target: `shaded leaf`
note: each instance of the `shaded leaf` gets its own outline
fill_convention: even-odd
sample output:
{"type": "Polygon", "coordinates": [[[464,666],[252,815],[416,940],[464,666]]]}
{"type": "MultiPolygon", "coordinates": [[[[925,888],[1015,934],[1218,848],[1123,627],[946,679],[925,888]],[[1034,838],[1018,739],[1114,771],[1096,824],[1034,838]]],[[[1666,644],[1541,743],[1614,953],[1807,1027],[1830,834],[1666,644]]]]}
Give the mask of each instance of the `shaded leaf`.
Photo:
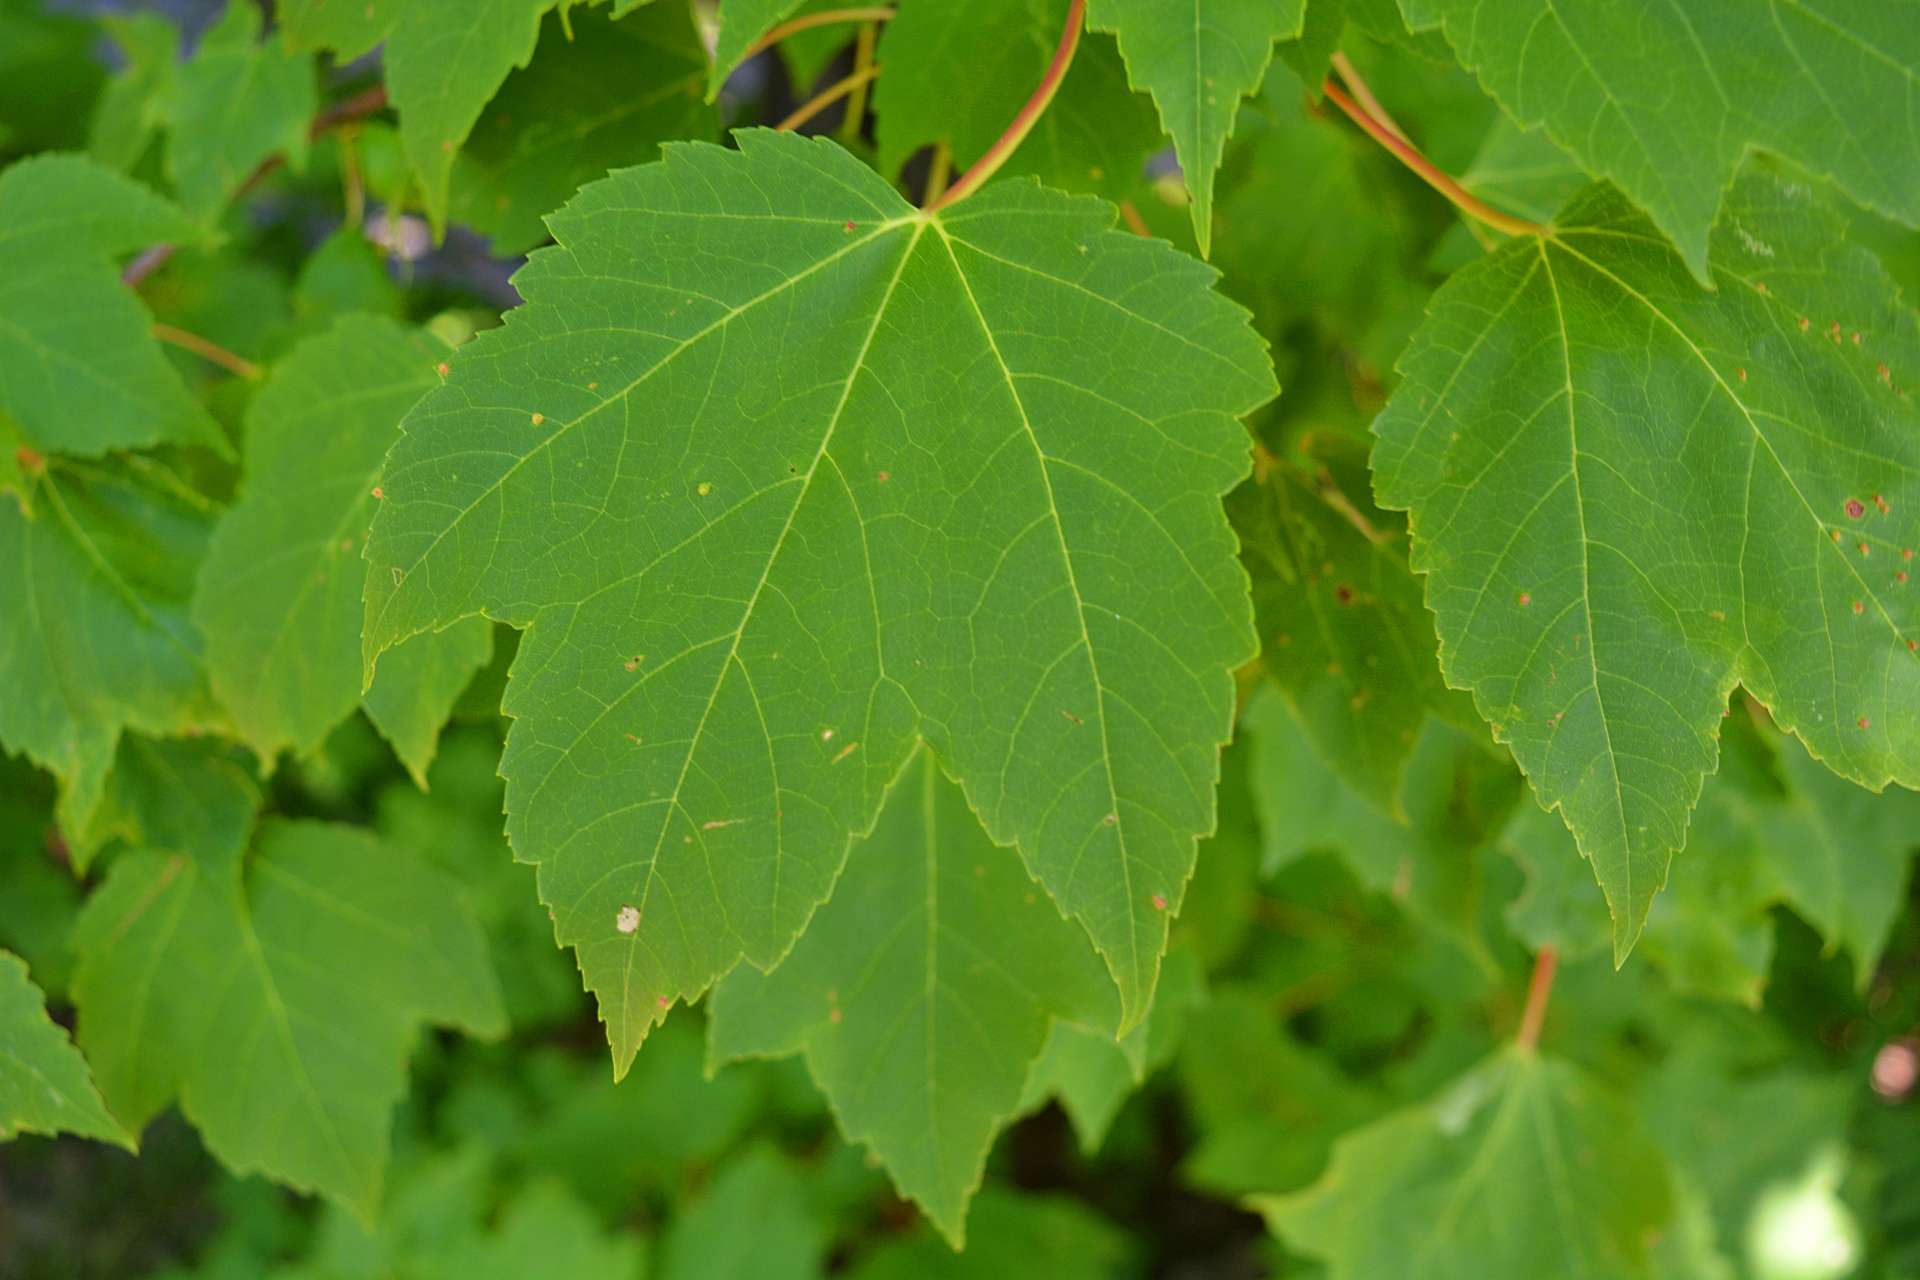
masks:
{"type": "Polygon", "coordinates": [[[1115,1227],[1076,1200],[1065,1196],[1017,1195],[990,1187],[982,1192],[975,1206],[969,1244],[964,1252],[954,1252],[942,1242],[924,1234],[910,1240],[883,1243],[850,1272],[851,1280],[1112,1280],[1127,1255],[1126,1239],[1115,1227]]]}
{"type": "Polygon", "coordinates": [[[957,1248],[964,1242],[967,1203],[979,1183],[993,1137],[1019,1107],[1029,1070],[1040,1056],[1056,1018],[1110,1030],[1119,1013],[1115,993],[1082,928],[1064,919],[1010,850],[997,849],[930,751],[923,751],[895,786],[871,835],[852,849],[835,892],[779,967],[764,975],[744,965],[717,984],[712,1003],[711,1044],[715,1060],[802,1051],[850,1139],[868,1144],[885,1163],[902,1194],[915,1199],[957,1248]]]}
{"type": "Polygon", "coordinates": [[[0,411],[11,417],[28,443],[43,451],[89,455],[168,442],[225,444],[216,427],[163,357],[150,332],[151,320],[137,298],[122,285],[112,259],[161,241],[196,241],[201,233],[179,210],[137,183],[80,156],[44,156],[17,162],[0,173],[0,411]]]}
{"type": "Polygon", "coordinates": [[[961,780],[995,840],[1015,844],[1065,910],[1088,927],[1120,984],[1127,1026],[1146,1013],[1167,924],[1212,813],[1217,754],[1232,706],[1230,670],[1250,653],[1244,583],[1217,496],[1245,469],[1245,435],[1233,419],[1271,391],[1263,355],[1241,312],[1209,293],[1206,269],[1160,244],[1111,230],[1112,209],[1019,182],[1001,184],[936,217],[922,215],[845,152],[827,142],[747,130],[739,150],[670,146],[663,164],[615,173],[551,219],[561,246],[537,253],[515,282],[529,303],[459,354],[451,381],[416,408],[388,465],[370,555],[365,653],[479,611],[527,628],[506,698],[509,829],[520,857],[542,863],[542,892],[597,995],[622,1067],[668,1001],[694,995],[741,957],[771,968],[827,892],[851,835],[869,828],[885,789],[923,736],[961,780]],[[615,927],[629,904],[643,913],[633,936],[615,927]]]}
{"type": "Polygon", "coordinates": [[[1328,1260],[1330,1280],[1469,1280],[1491,1275],[1594,1280],[1649,1276],[1645,1245],[1665,1224],[1671,1209],[1664,1161],[1627,1109],[1573,1064],[1508,1048],[1467,1074],[1431,1102],[1398,1111],[1340,1140],[1328,1173],[1310,1189],[1288,1196],[1256,1197],[1254,1203],[1289,1244],[1328,1260]]]}
{"type": "Polygon", "coordinates": [[[137,1131],[175,1097],[214,1154],[238,1174],[259,1170],[300,1189],[320,1191],[371,1221],[379,1201],[392,1107],[406,1091],[406,1056],[422,1020],[488,1035],[506,1030],[485,945],[457,883],[408,854],[356,829],[308,822],[282,822],[266,827],[246,875],[181,854],[136,852],[120,857],[82,916],[74,942],[82,960],[72,989],[80,1014],[79,1036],[114,1115],[137,1131]]]}
{"type": "Polygon", "coordinates": [[[463,690],[492,657],[493,625],[484,617],[472,617],[450,625],[445,631],[415,635],[395,648],[385,659],[361,700],[369,718],[392,746],[418,786],[426,787],[426,773],[437,752],[440,734],[463,690]]]}
{"type": "Polygon", "coordinates": [[[803,1186],[797,1173],[782,1156],[758,1146],[735,1158],[718,1171],[706,1195],[675,1218],[662,1242],[657,1280],[808,1280],[823,1273],[824,1241],[819,1227],[807,1215],[803,1186]]]}
{"type": "Polygon", "coordinates": [[[42,993],[29,979],[26,964],[13,954],[0,951],[0,1139],[10,1139],[23,1131],[43,1134],[72,1133],[133,1148],[133,1141],[107,1113],[85,1063],[63,1029],[48,1018],[42,993]]]}
{"type": "Polygon", "coordinates": [[[251,769],[242,752],[213,737],[157,738],[130,732],[121,737],[97,810],[83,829],[69,832],[71,861],[77,873],[84,875],[96,854],[114,840],[149,850],[191,853],[211,865],[236,866],[250,836],[261,797],[251,769]]]}

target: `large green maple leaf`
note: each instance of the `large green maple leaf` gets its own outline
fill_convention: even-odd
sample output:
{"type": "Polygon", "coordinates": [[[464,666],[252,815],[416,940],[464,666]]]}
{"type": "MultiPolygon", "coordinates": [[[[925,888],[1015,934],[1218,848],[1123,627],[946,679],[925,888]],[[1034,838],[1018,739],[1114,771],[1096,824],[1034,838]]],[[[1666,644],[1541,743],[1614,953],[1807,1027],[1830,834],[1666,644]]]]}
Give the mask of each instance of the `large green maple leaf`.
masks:
{"type": "Polygon", "coordinates": [[[506,697],[509,829],[598,996],[622,1068],[672,998],[693,996],[742,956],[771,968],[829,890],[851,836],[870,828],[885,790],[922,737],[940,751],[996,841],[1015,844],[1064,909],[1087,925],[1121,987],[1128,1026],[1148,1008],[1167,925],[1213,812],[1213,784],[1232,709],[1231,669],[1253,653],[1247,589],[1218,497],[1247,470],[1247,438],[1235,419],[1272,393],[1270,367],[1242,312],[1210,291],[1211,272],[1161,244],[1114,231],[1112,207],[1014,181],[934,216],[917,210],[833,143],[759,131],[739,134],[741,151],[676,144],[661,164],[615,173],[549,220],[558,240],[515,278],[528,303],[457,356],[451,380],[411,414],[389,463],[368,555],[366,655],[478,611],[528,628],[506,697]]]}
{"type": "Polygon", "coordinates": [[[850,1138],[868,1143],[886,1164],[902,1193],[918,1201],[957,1248],[964,1244],[966,1211],[995,1135],[1019,1105],[1030,1070],[1040,1057],[1056,1019],[1111,1029],[1118,1010],[1112,986],[1083,929],[1063,918],[1010,851],[995,848],[957,787],[942,777],[932,753],[924,751],[895,787],[871,836],[854,847],[833,897],[784,961],[769,975],[744,965],[717,984],[712,1003],[711,1045],[717,1060],[802,1051],[850,1138]]]}
{"type": "Polygon", "coordinates": [[[1731,688],[1741,682],[1835,771],[1868,786],[1920,782],[1920,596],[1908,581],[1920,496],[1920,418],[1905,387],[1920,374],[1915,318],[1869,253],[1844,243],[1842,223],[1807,189],[1755,172],[1735,187],[1713,249],[1717,291],[1702,290],[1648,220],[1609,187],[1575,199],[1550,237],[1519,240],[1459,274],[1439,292],[1401,367],[1406,380],[1376,424],[1376,485],[1383,505],[1411,510],[1415,569],[1425,573],[1450,683],[1468,687],[1547,805],[1559,807],[1608,894],[1621,953],[1632,943],[1717,755],[1717,738],[1731,688]]]}
{"type": "Polygon", "coordinates": [[[1915,113],[1916,82],[1920,80],[1920,15],[1903,0],[1754,0],[1736,4],[1699,0],[1628,6],[1615,0],[1425,0],[1419,17],[1439,19],[1463,62],[1522,126],[1540,126],[1596,176],[1608,177],[1651,214],[1700,278],[1707,279],[1709,233],[1737,167],[1751,148],[1766,148],[1834,177],[1852,197],[1911,224],[1920,222],[1920,116],[1915,113]]]}
{"type": "Polygon", "coordinates": [[[299,1188],[324,1192],[369,1221],[378,1208],[392,1107],[406,1091],[405,1059],[422,1021],[500,1035],[506,1024],[481,933],[457,882],[408,853],[352,828],[313,822],[283,822],[265,827],[243,877],[239,849],[135,850],[116,860],[106,882],[89,901],[74,933],[80,963],[73,985],[80,1039],[114,1115],[136,1132],[175,1097],[214,1154],[236,1172],[262,1171],[299,1188]]]}
{"type": "Polygon", "coordinates": [[[1243,98],[1259,88],[1277,40],[1299,35],[1306,14],[1305,0],[1194,0],[1189,4],[1170,4],[1162,0],[1092,0],[1088,20],[1092,28],[1115,33],[1134,88],[1152,93],[1187,180],[1196,236],[1203,255],[1211,245],[1213,181],[1243,98]]]}

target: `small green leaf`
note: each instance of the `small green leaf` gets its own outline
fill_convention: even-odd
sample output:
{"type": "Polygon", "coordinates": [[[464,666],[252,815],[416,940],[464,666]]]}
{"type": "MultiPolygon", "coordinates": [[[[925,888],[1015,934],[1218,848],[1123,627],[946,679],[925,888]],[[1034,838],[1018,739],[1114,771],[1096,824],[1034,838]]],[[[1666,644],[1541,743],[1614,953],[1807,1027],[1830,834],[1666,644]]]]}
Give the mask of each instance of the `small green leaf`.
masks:
{"type": "MultiPolygon", "coordinates": [[[[302,343],[277,365],[248,408],[244,475],[239,500],[217,526],[195,591],[194,618],[205,635],[213,685],[243,738],[267,761],[286,748],[309,754],[361,699],[363,675],[358,657],[364,546],[375,508],[378,473],[407,410],[439,382],[435,362],[447,353],[430,338],[385,319],[350,314],[302,343]]],[[[416,677],[446,656],[466,663],[469,677],[491,635],[473,636],[469,627],[443,642],[427,636],[406,662],[416,677]]],[[[398,674],[381,689],[379,703],[391,722],[399,725],[409,690],[398,674]]],[[[459,691],[431,690],[443,714],[459,691]]],[[[410,730],[413,750],[423,749],[424,725],[410,730]]]]}
{"type": "Polygon", "coordinates": [[[225,444],[216,427],[165,360],[150,333],[151,321],[138,299],[121,284],[113,258],[163,241],[197,242],[203,233],[178,210],[146,188],[83,157],[61,155],[22,160],[0,172],[0,411],[12,416],[27,441],[42,451],[96,456],[110,449],[143,447],[165,442],[225,444]]]}
{"type": "Polygon", "coordinates": [[[1260,86],[1276,40],[1298,36],[1305,14],[1305,0],[1198,0],[1183,6],[1159,0],[1092,0],[1088,20],[1091,27],[1115,34],[1133,87],[1152,94],[1186,177],[1196,235],[1203,257],[1211,245],[1213,180],[1243,98],[1260,86]]]}
{"type": "Polygon", "coordinates": [[[0,950],[0,1139],[10,1139],[23,1131],[43,1134],[74,1133],[133,1149],[133,1139],[110,1117],[89,1075],[87,1065],[62,1028],[47,1015],[41,991],[29,980],[26,963],[9,953],[0,950]]]}
{"type": "Polygon", "coordinates": [[[261,12],[251,3],[230,3],[222,20],[203,36],[192,58],[174,72],[161,100],[168,127],[167,172],[187,212],[211,224],[264,161],[282,155],[297,172],[305,167],[310,122],[318,108],[317,71],[311,54],[285,52],[278,41],[260,44],[261,12]]]}
{"type": "Polygon", "coordinates": [[[115,839],[137,848],[193,854],[211,865],[236,866],[249,838],[262,796],[242,751],[210,736],[154,739],[135,732],[122,735],[98,808],[84,829],[69,832],[71,861],[76,872],[84,876],[97,852],[115,839]]]}
{"type": "Polygon", "coordinates": [[[1920,223],[1920,130],[1912,111],[1920,48],[1912,39],[1913,14],[1906,4],[1853,4],[1822,0],[1764,0],[1732,6],[1709,0],[1674,0],[1656,7],[1624,6],[1613,0],[1422,0],[1437,15],[1462,61],[1523,127],[1544,126],[1548,135],[1596,176],[1609,178],[1649,214],[1701,282],[1708,282],[1709,237],[1737,168],[1751,149],[1766,149],[1833,176],[1854,199],[1911,223],[1920,223]]]}
{"type": "Polygon", "coordinates": [[[615,23],[598,7],[569,13],[570,38],[555,13],[546,18],[537,54],[526,69],[512,73],[489,104],[455,164],[451,181],[451,216],[490,237],[492,253],[501,258],[523,253],[548,239],[543,216],[560,208],[581,186],[605,176],[609,169],[655,160],[666,139],[718,139],[719,113],[702,97],[709,62],[686,4],[675,2],[651,5],[637,16],[615,23]]]}
{"type": "Polygon", "coordinates": [[[871,835],[852,849],[832,900],[822,907],[794,949],[770,974],[742,966],[719,983],[713,996],[711,1042],[716,1060],[803,1051],[850,1139],[867,1143],[884,1162],[901,1193],[916,1200],[957,1248],[964,1242],[966,1209],[997,1131],[1018,1109],[1029,1069],[1040,1056],[1055,1018],[1111,1030],[1120,1012],[1114,991],[1083,930],[1062,917],[1013,852],[995,847],[956,785],[942,777],[932,753],[924,750],[896,785],[871,835]]]}
{"type": "Polygon", "coordinates": [[[102,24],[111,35],[127,65],[112,78],[100,100],[89,129],[88,152],[95,160],[122,172],[131,172],[144,156],[165,122],[164,100],[171,89],[179,60],[180,32],[173,23],[152,12],[138,12],[102,19],[102,24]]]}
{"type": "Polygon", "coordinates": [[[31,517],[12,498],[0,497],[0,689],[0,744],[25,754],[62,779],[62,827],[82,832],[90,823],[122,731],[129,726],[158,737],[175,734],[202,723],[211,713],[199,638],[188,621],[187,605],[213,520],[205,505],[168,474],[138,458],[102,464],[49,459],[31,488],[31,517]]]}
{"type": "Polygon", "coordinates": [[[426,787],[426,774],[437,751],[440,734],[463,690],[493,654],[493,624],[481,616],[458,621],[443,631],[413,636],[386,655],[362,701],[369,718],[391,745],[418,785],[426,787]]]}
{"type": "Polygon", "coordinates": [[[1626,1109],[1599,1083],[1573,1064],[1509,1048],[1477,1067],[1430,1102],[1393,1113],[1339,1140],[1327,1175],[1311,1188],[1293,1195],[1254,1197],[1253,1204],[1290,1245],[1327,1260],[1330,1280],[1482,1280],[1485,1276],[1646,1280],[1648,1241],[1666,1225],[1671,1211],[1665,1162],[1626,1109]]]}
{"type": "Polygon", "coordinates": [[[1551,221],[1565,204],[1589,184],[1584,171],[1539,128],[1523,130],[1504,114],[1498,116],[1482,143],[1469,169],[1460,175],[1461,185],[1474,195],[1503,210],[1543,224],[1551,221]]]}
{"type": "Polygon", "coordinates": [[[1714,247],[1717,290],[1702,291],[1645,218],[1608,187],[1578,197],[1550,238],[1524,238],[1460,272],[1439,293],[1401,368],[1406,380],[1377,424],[1376,481],[1382,505],[1412,510],[1414,568],[1425,573],[1449,682],[1468,686],[1547,804],[1561,807],[1609,898],[1619,956],[1632,945],[1715,757],[1728,692],[1740,681],[1834,770],[1868,786],[1920,782],[1920,663],[1908,641],[1920,634],[1920,592],[1903,582],[1920,512],[1920,421],[1906,386],[1920,371],[1915,319],[1870,254],[1843,244],[1840,221],[1808,190],[1753,173],[1733,192],[1714,247]]]}
{"type": "Polygon", "coordinates": [[[748,49],[777,24],[801,8],[803,0],[724,0],[719,6],[715,57],[708,81],[707,99],[713,101],[730,74],[745,58],[748,49]]]}
{"type": "Polygon", "coordinates": [[[498,1036],[506,1028],[482,938],[456,882],[361,830],[309,822],[280,822],[265,828],[246,876],[182,854],[135,852],[120,857],[82,916],[74,942],[82,960],[72,990],[81,1015],[79,1035],[114,1115],[137,1131],[175,1096],[214,1154],[236,1173],[263,1172],[300,1189],[323,1192],[370,1222],[379,1203],[391,1109],[405,1091],[405,1060],[422,1021],[498,1036]]]}
{"type": "Polygon", "coordinates": [[[551,223],[561,245],[537,253],[515,281],[528,302],[458,355],[450,382],[415,409],[383,475],[367,580],[366,655],[478,611],[527,628],[506,697],[509,830],[519,857],[542,864],[542,892],[597,995],[622,1067],[668,1002],[696,994],[742,957],[771,968],[829,890],[850,836],[869,828],[886,788],[923,737],[961,781],[995,841],[1015,843],[1065,911],[1086,925],[1120,984],[1128,1027],[1147,1012],[1167,925],[1213,813],[1213,783],[1232,705],[1231,670],[1252,651],[1245,583],[1218,498],[1246,470],[1246,434],[1234,420],[1272,392],[1265,356],[1240,311],[1208,291],[1208,270],[1159,243],[1113,230],[1113,209],[1016,180],[933,216],[913,209],[871,170],[828,141],[743,130],[738,152],[693,144],[589,187],[551,223]],[[626,906],[643,914],[634,936],[615,928],[626,906]]]}

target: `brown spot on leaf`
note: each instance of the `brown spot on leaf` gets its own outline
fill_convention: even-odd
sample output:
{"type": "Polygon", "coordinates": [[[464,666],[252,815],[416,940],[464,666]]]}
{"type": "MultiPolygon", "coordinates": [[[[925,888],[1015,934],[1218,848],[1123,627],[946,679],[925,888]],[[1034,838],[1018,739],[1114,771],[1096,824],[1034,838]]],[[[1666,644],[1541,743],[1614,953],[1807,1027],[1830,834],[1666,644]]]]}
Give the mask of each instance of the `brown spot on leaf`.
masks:
{"type": "Polygon", "coordinates": [[[1849,498],[1845,504],[1845,509],[1848,516],[1855,519],[1861,518],[1865,512],[1865,505],[1858,500],[1849,498]]]}

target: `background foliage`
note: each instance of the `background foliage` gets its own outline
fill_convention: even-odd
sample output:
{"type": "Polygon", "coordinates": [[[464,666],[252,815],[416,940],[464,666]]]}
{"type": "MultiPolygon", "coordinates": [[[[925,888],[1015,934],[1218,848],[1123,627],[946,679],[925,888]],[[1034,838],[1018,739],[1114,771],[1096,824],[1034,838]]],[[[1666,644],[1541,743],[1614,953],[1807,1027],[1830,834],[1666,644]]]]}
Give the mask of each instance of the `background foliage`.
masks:
{"type": "Polygon", "coordinates": [[[1920,810],[1920,605],[1908,585],[1920,475],[1920,232],[1920,4],[1593,0],[1095,0],[1057,97],[983,190],[967,186],[1081,17],[1067,0],[903,0],[888,20],[806,24],[829,0],[0,1],[0,1136],[0,1273],[8,1276],[756,1278],[1259,1276],[1810,1280],[1920,1277],[1920,922],[1911,876],[1920,810]]]}

